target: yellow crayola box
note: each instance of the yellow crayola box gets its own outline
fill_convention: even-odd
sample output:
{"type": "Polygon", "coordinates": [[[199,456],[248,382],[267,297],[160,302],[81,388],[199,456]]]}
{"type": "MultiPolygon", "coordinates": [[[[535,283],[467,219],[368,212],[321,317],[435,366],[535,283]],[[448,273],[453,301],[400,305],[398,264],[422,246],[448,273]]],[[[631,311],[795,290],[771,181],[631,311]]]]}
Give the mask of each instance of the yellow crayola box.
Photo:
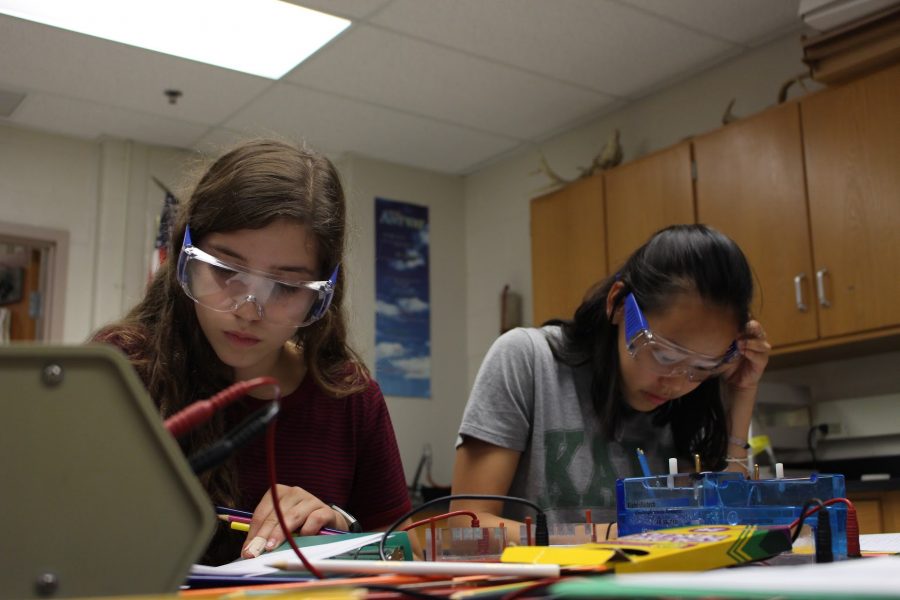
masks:
{"type": "Polygon", "coordinates": [[[618,573],[657,571],[698,571],[730,566],[767,558],[791,549],[790,532],[787,527],[761,527],[749,525],[698,525],[643,532],[604,542],[570,547],[550,547],[518,546],[506,548],[501,557],[502,562],[557,564],[565,566],[609,564],[618,573]]]}

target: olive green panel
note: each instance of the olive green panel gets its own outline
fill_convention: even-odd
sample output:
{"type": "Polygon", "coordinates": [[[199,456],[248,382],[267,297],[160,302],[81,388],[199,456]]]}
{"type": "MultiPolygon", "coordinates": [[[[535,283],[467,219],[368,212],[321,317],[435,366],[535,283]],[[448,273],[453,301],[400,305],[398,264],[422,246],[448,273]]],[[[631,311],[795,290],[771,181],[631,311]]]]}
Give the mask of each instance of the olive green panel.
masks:
{"type": "Polygon", "coordinates": [[[215,530],[215,511],[172,437],[167,433],[148,394],[125,357],[109,346],[48,346],[24,345],[0,346],[0,518],[4,526],[0,535],[0,598],[74,597],[175,592],[215,530]]]}

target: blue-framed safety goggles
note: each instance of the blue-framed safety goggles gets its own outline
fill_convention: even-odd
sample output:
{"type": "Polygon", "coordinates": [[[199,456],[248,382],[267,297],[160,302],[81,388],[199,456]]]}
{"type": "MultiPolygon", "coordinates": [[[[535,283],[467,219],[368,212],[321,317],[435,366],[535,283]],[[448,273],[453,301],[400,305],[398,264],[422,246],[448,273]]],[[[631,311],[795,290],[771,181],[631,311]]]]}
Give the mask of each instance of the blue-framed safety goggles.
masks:
{"type": "Polygon", "coordinates": [[[178,258],[177,271],[178,280],[188,297],[204,307],[221,312],[232,312],[247,303],[254,303],[259,318],[275,324],[304,328],[324,316],[332,301],[339,268],[335,267],[329,279],[324,281],[288,281],[273,274],[249,269],[228,263],[192,245],[189,226],[185,231],[182,248],[178,258]]]}
{"type": "Polygon", "coordinates": [[[631,357],[644,368],[661,376],[669,376],[682,375],[695,382],[704,380],[721,374],[738,354],[738,347],[735,339],[723,355],[716,357],[692,351],[666,339],[651,330],[641,310],[633,293],[629,293],[624,300],[624,322],[626,347],[631,357]]]}

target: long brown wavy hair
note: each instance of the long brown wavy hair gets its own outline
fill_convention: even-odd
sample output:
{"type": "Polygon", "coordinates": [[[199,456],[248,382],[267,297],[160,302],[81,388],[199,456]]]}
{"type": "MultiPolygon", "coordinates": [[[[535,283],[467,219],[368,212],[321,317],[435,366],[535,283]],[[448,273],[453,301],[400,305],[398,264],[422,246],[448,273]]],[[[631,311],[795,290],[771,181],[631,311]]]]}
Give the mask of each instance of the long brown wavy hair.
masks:
{"type": "MultiPolygon", "coordinates": [[[[333,164],[321,154],[280,141],[256,140],[240,145],[213,162],[200,179],[187,203],[180,207],[168,245],[168,259],[156,273],[143,299],[120,321],[107,326],[93,336],[95,340],[109,341],[125,350],[165,419],[196,400],[208,398],[234,382],[234,371],[219,359],[199,326],[193,301],[184,293],[177,279],[177,259],[188,223],[194,245],[212,233],[262,228],[277,220],[286,219],[305,224],[317,242],[320,279],[326,279],[343,260],[346,230],[345,198],[339,175],[333,164]]],[[[332,304],[321,319],[296,331],[294,342],[303,349],[309,375],[324,390],[337,398],[364,389],[370,373],[347,343],[344,305],[345,284],[342,270],[337,280],[332,304]]],[[[213,503],[233,507],[238,497],[235,465],[230,461],[200,477],[213,503]]],[[[226,429],[221,413],[180,441],[187,456],[219,439],[226,429]]]]}

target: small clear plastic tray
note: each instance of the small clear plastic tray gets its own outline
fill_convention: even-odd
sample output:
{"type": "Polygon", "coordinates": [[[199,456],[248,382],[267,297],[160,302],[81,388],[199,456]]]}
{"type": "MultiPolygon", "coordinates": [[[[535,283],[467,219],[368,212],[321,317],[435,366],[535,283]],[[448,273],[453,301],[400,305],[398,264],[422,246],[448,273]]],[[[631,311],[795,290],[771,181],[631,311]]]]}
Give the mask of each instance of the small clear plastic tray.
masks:
{"type": "MultiPolygon", "coordinates": [[[[618,532],[619,536],[646,531],[680,526],[721,524],[730,525],[746,524],[787,526],[798,517],[805,502],[816,497],[822,501],[845,496],[844,476],[839,474],[813,474],[805,478],[764,479],[754,480],[734,472],[705,472],[620,479],[616,482],[618,532]]],[[[846,534],[846,506],[840,502],[828,507],[832,536],[832,548],[835,559],[845,558],[847,553],[846,534]]],[[[815,528],[816,518],[815,514],[805,519],[805,524],[815,528]]]]}

